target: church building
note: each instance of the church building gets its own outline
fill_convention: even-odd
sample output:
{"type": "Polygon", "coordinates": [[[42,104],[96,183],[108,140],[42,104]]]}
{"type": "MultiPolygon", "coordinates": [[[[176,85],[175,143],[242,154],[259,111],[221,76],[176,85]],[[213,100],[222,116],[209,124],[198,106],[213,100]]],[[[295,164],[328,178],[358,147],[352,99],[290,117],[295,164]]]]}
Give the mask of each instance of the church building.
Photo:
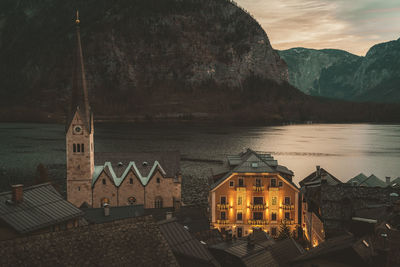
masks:
{"type": "Polygon", "coordinates": [[[66,127],[67,188],[67,200],[79,208],[83,204],[93,207],[134,205],[141,204],[146,208],[179,207],[181,200],[181,187],[180,156],[179,152],[129,153],[95,153],[94,140],[94,130],[93,114],[90,107],[86,81],[80,34],[79,19],[77,16],[76,25],[76,49],[74,57],[74,66],[72,88],[71,107],[68,115],[66,127]]]}

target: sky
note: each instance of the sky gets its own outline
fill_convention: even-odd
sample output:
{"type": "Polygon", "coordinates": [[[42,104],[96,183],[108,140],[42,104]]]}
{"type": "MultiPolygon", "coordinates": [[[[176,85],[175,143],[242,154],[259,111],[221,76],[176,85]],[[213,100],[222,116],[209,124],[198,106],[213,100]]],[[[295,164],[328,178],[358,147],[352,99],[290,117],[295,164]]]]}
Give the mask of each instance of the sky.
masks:
{"type": "Polygon", "coordinates": [[[237,4],[250,12],[266,31],[274,49],[282,50],[297,47],[304,47],[317,49],[330,48],[341,49],[359,55],[364,56],[370,47],[378,43],[400,39],[400,0],[236,0],[237,4]]]}

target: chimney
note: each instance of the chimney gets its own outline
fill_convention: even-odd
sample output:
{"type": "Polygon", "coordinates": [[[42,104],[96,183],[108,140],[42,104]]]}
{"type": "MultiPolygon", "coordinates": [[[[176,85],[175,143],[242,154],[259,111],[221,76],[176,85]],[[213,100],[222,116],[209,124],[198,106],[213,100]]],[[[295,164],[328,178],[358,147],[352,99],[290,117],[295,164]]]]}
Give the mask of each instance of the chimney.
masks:
{"type": "Polygon", "coordinates": [[[110,216],[110,211],[109,204],[105,203],[103,206],[104,214],[104,216],[110,216]]]}
{"type": "Polygon", "coordinates": [[[390,176],[386,176],[386,184],[389,185],[390,183],[391,177],[390,176]]]}
{"type": "Polygon", "coordinates": [[[23,200],[23,186],[22,184],[18,184],[16,185],[12,185],[12,202],[15,204],[21,203],[23,200]]]}
{"type": "Polygon", "coordinates": [[[166,212],[166,218],[167,220],[172,219],[173,216],[171,215],[173,215],[172,212],[166,212]]]}
{"type": "Polygon", "coordinates": [[[320,175],[320,167],[318,164],[316,167],[316,176],[319,177],[320,175]]]}

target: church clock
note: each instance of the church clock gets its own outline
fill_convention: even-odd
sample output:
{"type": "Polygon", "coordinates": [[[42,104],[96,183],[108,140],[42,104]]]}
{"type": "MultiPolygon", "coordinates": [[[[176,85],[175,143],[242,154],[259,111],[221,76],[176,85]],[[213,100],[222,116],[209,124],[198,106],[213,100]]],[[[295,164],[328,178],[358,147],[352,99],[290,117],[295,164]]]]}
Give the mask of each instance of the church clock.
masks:
{"type": "Polygon", "coordinates": [[[76,134],[83,134],[83,131],[81,126],[79,125],[74,125],[73,129],[73,133],[76,134]]]}

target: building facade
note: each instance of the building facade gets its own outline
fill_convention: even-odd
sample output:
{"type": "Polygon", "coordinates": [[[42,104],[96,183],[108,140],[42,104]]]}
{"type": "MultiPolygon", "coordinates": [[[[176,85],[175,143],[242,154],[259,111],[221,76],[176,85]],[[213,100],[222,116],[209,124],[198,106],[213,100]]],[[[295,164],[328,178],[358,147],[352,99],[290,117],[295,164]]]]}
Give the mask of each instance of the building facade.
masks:
{"type": "Polygon", "coordinates": [[[181,198],[181,177],[179,164],[180,160],[179,152],[129,153],[94,153],[94,130],[93,115],[89,104],[80,34],[79,19],[76,19],[76,45],[72,89],[71,105],[66,127],[67,188],[67,200],[79,207],[83,204],[93,208],[101,207],[106,204],[111,206],[142,205],[146,208],[179,207],[181,198]]]}
{"type": "Polygon", "coordinates": [[[296,230],[298,225],[299,189],[295,186],[291,180],[293,173],[285,167],[278,165],[271,155],[264,153],[258,153],[249,149],[244,153],[233,156],[228,156],[228,166],[230,170],[226,174],[217,176],[220,177],[212,186],[210,193],[211,219],[213,227],[218,229],[222,232],[227,231],[232,231],[232,235],[239,237],[251,234],[254,228],[261,229],[273,236],[278,236],[280,226],[284,223],[289,227],[291,231],[296,230]]]}

